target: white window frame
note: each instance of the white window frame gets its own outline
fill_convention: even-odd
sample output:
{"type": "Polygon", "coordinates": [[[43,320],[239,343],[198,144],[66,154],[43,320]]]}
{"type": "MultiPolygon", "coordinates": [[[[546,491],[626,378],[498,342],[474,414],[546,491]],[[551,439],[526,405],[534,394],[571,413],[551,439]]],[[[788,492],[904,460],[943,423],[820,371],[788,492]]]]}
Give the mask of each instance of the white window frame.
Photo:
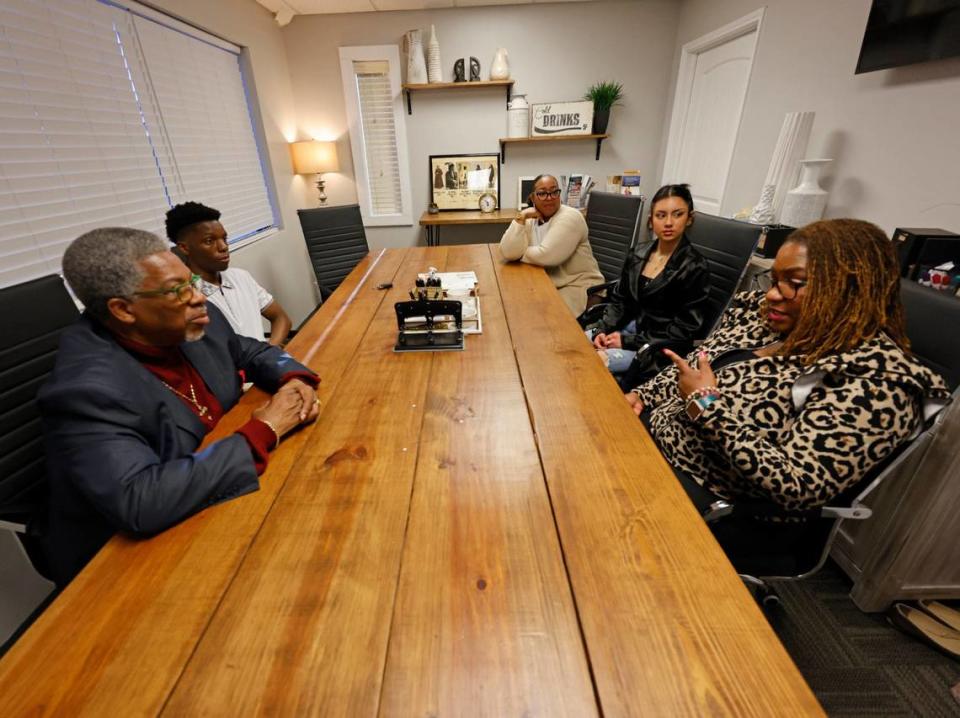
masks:
{"type": "Polygon", "coordinates": [[[400,78],[400,54],[398,45],[381,45],[377,46],[352,46],[339,48],[341,72],[357,191],[364,226],[412,226],[410,171],[409,167],[406,130],[400,78]],[[359,102],[353,65],[354,61],[386,61],[389,66],[389,80],[393,103],[394,122],[396,133],[398,168],[402,213],[391,215],[372,215],[369,179],[366,162],[359,102]]]}

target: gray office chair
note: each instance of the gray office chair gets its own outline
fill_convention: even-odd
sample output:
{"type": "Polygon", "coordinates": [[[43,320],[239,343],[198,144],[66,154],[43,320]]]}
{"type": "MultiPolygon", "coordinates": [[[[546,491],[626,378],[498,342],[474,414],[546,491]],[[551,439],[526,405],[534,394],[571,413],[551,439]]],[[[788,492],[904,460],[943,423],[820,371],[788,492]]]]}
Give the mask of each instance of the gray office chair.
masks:
{"type": "Polygon", "coordinates": [[[52,275],[0,290],[0,585],[4,599],[0,613],[0,645],[8,638],[53,589],[53,585],[37,576],[33,569],[45,574],[43,551],[39,544],[45,527],[47,491],[41,421],[35,395],[52,370],[61,332],[78,318],[79,312],[59,276],[52,275]]]}
{"type": "MultiPolygon", "coordinates": [[[[753,499],[744,499],[716,501],[703,515],[743,579],[765,605],[774,605],[780,601],[770,582],[801,580],[816,573],[825,564],[842,521],[870,519],[872,512],[865,500],[888,478],[895,475],[902,465],[915,453],[924,451],[942,422],[943,409],[927,419],[919,435],[901,447],[854,486],[833,499],[825,506],[807,512],[787,513],[772,503],[753,499]]],[[[901,294],[912,352],[925,366],[943,375],[955,401],[960,394],[960,335],[942,328],[960,325],[960,301],[946,294],[922,287],[910,280],[901,280],[901,294]]]]}
{"type": "Polygon", "coordinates": [[[590,196],[586,217],[590,245],[604,278],[609,282],[615,281],[619,278],[626,259],[637,242],[645,199],[642,195],[622,195],[604,192],[592,191],[590,196]]]}
{"type": "Polygon", "coordinates": [[[311,263],[314,271],[321,300],[325,301],[337,288],[343,280],[369,251],[359,206],[354,205],[297,210],[311,263]]]}

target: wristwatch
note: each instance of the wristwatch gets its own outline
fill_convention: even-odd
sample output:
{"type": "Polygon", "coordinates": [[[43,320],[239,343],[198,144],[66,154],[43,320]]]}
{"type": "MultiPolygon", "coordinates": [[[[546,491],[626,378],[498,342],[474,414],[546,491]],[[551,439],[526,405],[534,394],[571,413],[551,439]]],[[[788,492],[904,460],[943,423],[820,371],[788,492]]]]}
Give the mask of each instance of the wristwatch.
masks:
{"type": "Polygon", "coordinates": [[[696,395],[692,396],[687,400],[686,407],[687,414],[691,420],[695,421],[699,419],[705,409],[712,403],[717,400],[718,396],[709,394],[704,396],[696,395]]]}

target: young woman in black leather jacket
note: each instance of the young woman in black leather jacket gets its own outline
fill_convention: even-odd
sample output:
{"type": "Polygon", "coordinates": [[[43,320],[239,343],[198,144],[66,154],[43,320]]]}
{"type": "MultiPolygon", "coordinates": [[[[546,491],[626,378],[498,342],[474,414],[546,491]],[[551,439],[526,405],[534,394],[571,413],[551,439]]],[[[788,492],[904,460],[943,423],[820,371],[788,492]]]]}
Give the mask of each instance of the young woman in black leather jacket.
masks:
{"type": "Polygon", "coordinates": [[[581,316],[581,322],[599,352],[605,355],[609,367],[615,376],[629,372],[632,385],[655,374],[669,362],[660,351],[641,351],[647,344],[663,341],[690,341],[704,329],[704,307],[708,298],[709,270],[706,261],[684,235],[694,221],[693,201],[687,184],[663,186],[653,197],[648,225],[653,237],[639,243],[625,265],[618,282],[609,290],[607,304],[581,316]]]}

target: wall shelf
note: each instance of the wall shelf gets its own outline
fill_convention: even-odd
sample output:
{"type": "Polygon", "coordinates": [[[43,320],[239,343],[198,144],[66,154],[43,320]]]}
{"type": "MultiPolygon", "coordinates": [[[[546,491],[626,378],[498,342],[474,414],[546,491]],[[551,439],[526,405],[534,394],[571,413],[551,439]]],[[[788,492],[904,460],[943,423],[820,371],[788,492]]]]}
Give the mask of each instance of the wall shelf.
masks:
{"type": "Polygon", "coordinates": [[[513,143],[538,143],[563,141],[596,140],[596,155],[595,159],[599,161],[602,141],[609,137],[609,133],[599,134],[570,135],[543,137],[500,138],[501,162],[505,163],[506,157],[506,145],[513,143]]]}
{"type": "Polygon", "coordinates": [[[504,88],[506,95],[506,103],[509,107],[510,91],[515,82],[512,78],[505,80],[494,80],[467,82],[456,82],[403,84],[402,88],[406,95],[408,115],[412,115],[411,95],[415,92],[426,91],[465,90],[470,90],[496,88],[504,88]]]}

